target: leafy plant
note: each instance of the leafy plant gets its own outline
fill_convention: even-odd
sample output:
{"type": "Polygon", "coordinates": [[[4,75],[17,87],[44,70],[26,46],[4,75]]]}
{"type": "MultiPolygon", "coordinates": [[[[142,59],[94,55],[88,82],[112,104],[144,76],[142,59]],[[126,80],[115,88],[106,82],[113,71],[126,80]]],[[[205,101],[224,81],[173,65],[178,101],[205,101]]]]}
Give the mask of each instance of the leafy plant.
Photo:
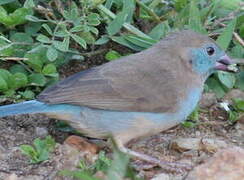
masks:
{"type": "Polygon", "coordinates": [[[0,8],[0,13],[5,13],[0,18],[0,23],[5,25],[4,31],[9,32],[2,35],[0,35],[0,60],[10,62],[15,62],[11,68],[0,74],[0,98],[4,99],[8,98],[17,101],[24,99],[33,99],[36,93],[39,93],[44,87],[53,83],[58,80],[59,75],[57,71],[58,67],[66,62],[70,59],[83,60],[84,58],[77,49],[78,48],[86,49],[89,44],[93,44],[99,32],[96,26],[100,24],[101,17],[98,13],[92,12],[97,2],[85,1],[80,1],[77,5],[74,1],[66,8],[59,8],[57,13],[53,14],[51,19],[44,12],[44,18],[37,17],[33,8],[39,1],[30,0],[26,0],[22,8],[20,3],[9,1],[5,1],[0,8]],[[9,30],[16,26],[18,26],[22,25],[22,27],[14,30],[9,30]],[[55,18],[59,15],[59,19],[55,18]],[[24,12],[20,14],[23,10],[24,12]]]}
{"type": "Polygon", "coordinates": [[[28,145],[22,145],[20,146],[21,152],[30,158],[30,162],[33,163],[39,163],[44,161],[48,159],[51,152],[53,152],[55,145],[56,144],[54,139],[50,136],[47,136],[46,138],[42,140],[38,138],[34,140],[33,145],[34,146],[28,145]]]}
{"type": "Polygon", "coordinates": [[[191,128],[195,127],[199,120],[199,114],[200,108],[198,107],[196,107],[194,111],[189,115],[186,121],[182,122],[183,127],[187,128],[191,128]]]}
{"type": "Polygon", "coordinates": [[[106,60],[110,61],[120,58],[122,56],[119,52],[112,50],[110,50],[110,51],[106,53],[105,58],[106,60]]]}
{"type": "Polygon", "coordinates": [[[82,179],[93,180],[98,180],[98,178],[95,178],[94,175],[96,172],[101,171],[105,173],[107,177],[108,180],[112,180],[121,179],[124,177],[128,177],[132,180],[140,180],[140,178],[136,177],[135,172],[129,165],[128,167],[129,159],[126,155],[122,153],[117,150],[114,150],[113,156],[113,160],[110,159],[105,156],[105,152],[101,151],[98,156],[98,158],[93,165],[87,165],[84,161],[80,161],[79,165],[78,166],[79,170],[72,171],[66,170],[61,170],[60,175],[79,179],[84,180],[82,179]]]}
{"type": "Polygon", "coordinates": [[[93,175],[98,171],[107,172],[107,171],[111,165],[111,163],[112,161],[105,156],[105,152],[104,151],[100,151],[98,157],[98,158],[93,165],[90,165],[86,164],[82,159],[80,162],[78,166],[79,170],[72,171],[66,170],[62,170],[60,173],[60,175],[76,178],[81,179],[85,178],[93,180],[97,180],[97,178],[94,178],[93,175]]]}
{"type": "MultiPolygon", "coordinates": [[[[122,0],[93,1],[85,0],[65,2],[61,1],[59,7],[55,3],[51,6],[45,1],[47,7],[40,6],[39,0],[26,0],[23,4],[21,0],[5,0],[0,2],[0,23],[4,25],[1,28],[2,35],[0,35],[0,60],[9,62],[13,65],[8,70],[11,76],[17,76],[16,82],[18,78],[24,79],[16,87],[12,87],[12,80],[6,79],[1,74],[0,87],[1,99],[11,99],[17,101],[24,99],[31,99],[45,87],[58,80],[58,74],[57,70],[59,66],[67,62],[71,59],[82,61],[88,53],[82,53],[79,51],[87,51],[91,45],[101,46],[111,40],[135,51],[140,51],[150,47],[169,33],[178,29],[189,28],[201,33],[216,34],[217,43],[235,58],[243,58],[243,46],[233,37],[233,33],[239,34],[241,38],[244,36],[243,15],[238,5],[241,0],[230,1],[228,7],[221,1],[200,0],[202,1],[185,0],[163,1],[148,0],[138,1],[130,0],[126,1],[122,0]],[[143,21],[154,26],[145,32],[137,28],[135,21],[143,21]],[[234,11],[234,15],[219,22],[224,17],[228,15],[234,11]],[[220,12],[220,7],[225,9],[220,12]]],[[[223,97],[226,92],[233,88],[238,88],[243,89],[243,84],[242,72],[238,73],[237,76],[230,73],[222,73],[220,72],[211,77],[207,83],[208,89],[216,93],[218,97],[223,97]]],[[[111,50],[105,57],[108,60],[112,60],[120,56],[111,50]]]]}
{"type": "Polygon", "coordinates": [[[239,120],[240,117],[243,116],[244,108],[244,99],[236,98],[238,99],[233,99],[233,106],[232,104],[233,109],[229,111],[228,112],[228,118],[230,123],[232,124],[236,122],[238,120],[239,120]]]}

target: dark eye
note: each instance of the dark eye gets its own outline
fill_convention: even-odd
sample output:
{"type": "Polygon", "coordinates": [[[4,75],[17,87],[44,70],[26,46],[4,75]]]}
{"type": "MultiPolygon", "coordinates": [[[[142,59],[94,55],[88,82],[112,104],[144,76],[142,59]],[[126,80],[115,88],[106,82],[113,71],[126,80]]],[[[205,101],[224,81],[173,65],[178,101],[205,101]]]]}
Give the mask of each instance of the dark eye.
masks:
{"type": "Polygon", "coordinates": [[[212,47],[207,47],[207,49],[206,49],[209,56],[213,55],[215,51],[216,50],[212,47]]]}

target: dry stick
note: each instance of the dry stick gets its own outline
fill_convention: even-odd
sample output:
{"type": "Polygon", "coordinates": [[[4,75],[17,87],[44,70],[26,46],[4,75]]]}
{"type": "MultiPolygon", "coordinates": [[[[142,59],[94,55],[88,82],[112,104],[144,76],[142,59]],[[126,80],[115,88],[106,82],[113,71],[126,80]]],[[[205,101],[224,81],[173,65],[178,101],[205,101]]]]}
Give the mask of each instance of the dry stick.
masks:
{"type": "Polygon", "coordinates": [[[233,32],[233,34],[236,40],[243,46],[244,46],[244,40],[235,32],[233,32]]]}
{"type": "Polygon", "coordinates": [[[17,61],[28,60],[28,58],[12,57],[0,57],[0,59],[4,60],[5,61],[9,61],[7,60],[13,61],[17,61]]]}

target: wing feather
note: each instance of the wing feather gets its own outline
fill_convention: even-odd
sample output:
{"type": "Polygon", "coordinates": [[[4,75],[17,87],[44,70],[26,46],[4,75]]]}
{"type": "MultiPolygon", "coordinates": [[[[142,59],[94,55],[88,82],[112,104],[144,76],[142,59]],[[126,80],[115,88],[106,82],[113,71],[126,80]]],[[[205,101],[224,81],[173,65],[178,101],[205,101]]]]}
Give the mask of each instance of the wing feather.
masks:
{"type": "MultiPolygon", "coordinates": [[[[38,96],[38,100],[51,104],[70,104],[108,110],[125,111],[148,112],[165,112],[172,111],[172,109],[177,103],[177,88],[175,87],[177,79],[174,73],[170,69],[166,63],[159,67],[157,63],[150,63],[151,60],[150,53],[144,52],[143,59],[140,53],[108,63],[98,67],[78,73],[72,76],[45,90],[38,96]]],[[[162,61],[160,56],[156,56],[155,61],[162,61]]]]}

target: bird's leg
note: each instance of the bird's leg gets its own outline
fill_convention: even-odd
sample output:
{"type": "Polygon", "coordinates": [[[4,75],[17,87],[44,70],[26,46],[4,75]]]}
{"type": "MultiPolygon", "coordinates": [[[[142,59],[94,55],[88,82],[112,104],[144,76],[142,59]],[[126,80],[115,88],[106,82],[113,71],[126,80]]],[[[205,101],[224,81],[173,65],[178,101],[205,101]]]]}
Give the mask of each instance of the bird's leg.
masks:
{"type": "Polygon", "coordinates": [[[116,142],[117,146],[120,151],[124,153],[129,155],[130,156],[135,157],[140,159],[151,163],[156,164],[162,168],[163,169],[167,171],[174,172],[182,172],[184,170],[191,170],[192,168],[192,166],[188,164],[184,163],[175,162],[163,161],[153,157],[147,155],[142,153],[137,152],[127,148],[121,143],[117,141],[116,142]]]}

